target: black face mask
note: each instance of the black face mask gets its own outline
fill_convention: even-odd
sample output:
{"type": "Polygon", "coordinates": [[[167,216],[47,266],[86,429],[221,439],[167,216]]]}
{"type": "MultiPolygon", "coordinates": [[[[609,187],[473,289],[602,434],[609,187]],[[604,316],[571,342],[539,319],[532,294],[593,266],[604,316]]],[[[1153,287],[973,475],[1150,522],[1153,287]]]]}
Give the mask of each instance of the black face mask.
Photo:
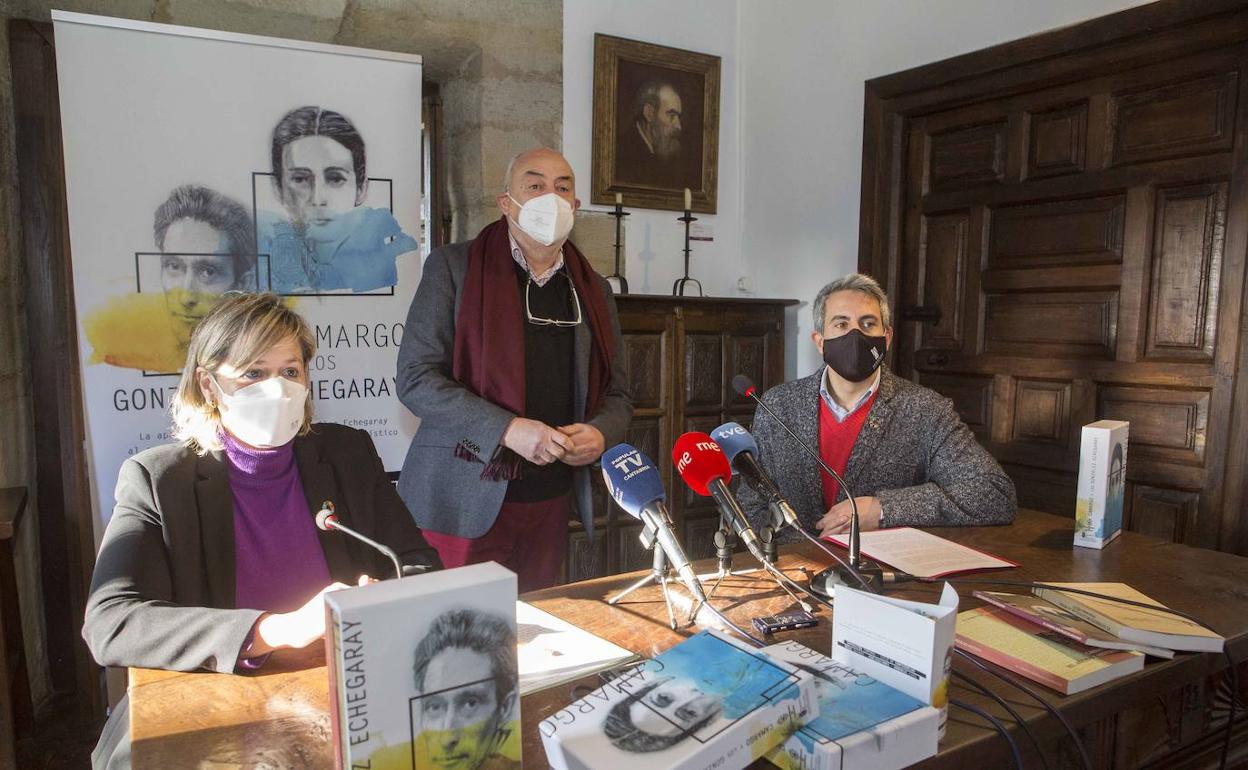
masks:
{"type": "Polygon", "coordinates": [[[844,379],[851,382],[862,382],[872,375],[883,362],[887,345],[886,336],[867,336],[857,329],[853,329],[838,338],[825,338],[823,344],[823,356],[825,363],[844,379]]]}

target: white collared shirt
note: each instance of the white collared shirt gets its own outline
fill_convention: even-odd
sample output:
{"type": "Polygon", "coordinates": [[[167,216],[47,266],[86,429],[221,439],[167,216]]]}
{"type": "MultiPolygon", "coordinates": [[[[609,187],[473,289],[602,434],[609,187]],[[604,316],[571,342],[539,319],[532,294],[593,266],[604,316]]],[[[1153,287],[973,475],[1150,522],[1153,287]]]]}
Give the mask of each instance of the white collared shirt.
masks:
{"type": "Polygon", "coordinates": [[[882,376],[881,370],[877,369],[872,383],[868,388],[851,408],[846,409],[839,404],[834,397],[829,386],[829,376],[828,367],[826,366],[820,381],[820,395],[839,424],[855,412],[868,400],[878,387],[882,376]]]}
{"type": "Polygon", "coordinates": [[[516,240],[509,230],[509,238],[512,255],[517,264],[524,268],[536,285],[542,288],[564,264],[564,256],[561,248],[553,265],[540,275],[535,274],[526,259],[516,240]]]}

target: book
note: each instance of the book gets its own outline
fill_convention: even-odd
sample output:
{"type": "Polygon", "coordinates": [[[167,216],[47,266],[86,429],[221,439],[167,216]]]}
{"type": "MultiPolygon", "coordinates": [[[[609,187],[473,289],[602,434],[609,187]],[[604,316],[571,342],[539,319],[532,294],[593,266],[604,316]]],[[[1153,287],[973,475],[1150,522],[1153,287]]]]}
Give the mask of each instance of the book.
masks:
{"type": "Polygon", "coordinates": [[[864,673],[939,710],[938,735],[944,736],[948,714],[948,694],[959,596],[949,583],[945,583],[938,604],[917,602],[860,591],[844,586],[838,587],[833,622],[831,657],[837,662],[864,673]]]}
{"type": "Polygon", "coordinates": [[[1122,529],[1129,423],[1115,420],[1101,420],[1084,426],[1081,433],[1080,461],[1077,481],[1074,546],[1102,549],[1120,535],[1122,529]]]}
{"type": "Polygon", "coordinates": [[[905,767],[936,754],[938,747],[939,710],[792,640],[764,648],[765,653],[810,672],[815,678],[815,689],[819,710],[818,716],[800,728],[781,745],[765,756],[782,770],[891,770],[905,767]]]}
{"type": "Polygon", "coordinates": [[[528,603],[516,602],[516,614],[520,692],[521,696],[571,681],[590,674],[640,659],[637,655],[573,625],[528,603]]]}
{"type": "Polygon", "coordinates": [[[539,728],[549,764],[557,770],[633,770],[652,767],[678,770],[743,768],[773,749],[818,713],[813,675],[714,630],[704,630],[653,658],[643,662],[542,721],[539,728]]]}
{"type": "MultiPolygon", "coordinates": [[[[1189,620],[1167,612],[1132,606],[1104,599],[1043,588],[1036,588],[1032,591],[1037,595],[1108,632],[1122,639],[1180,651],[1221,652],[1225,641],[1223,637],[1189,620]]],[[[1090,591],[1161,607],[1165,606],[1123,583],[1054,583],[1050,585],[1090,591]]]]}
{"type": "Polygon", "coordinates": [[[996,607],[983,607],[958,614],[955,643],[961,649],[1028,678],[1065,695],[1078,693],[1109,681],[1142,670],[1145,656],[1140,652],[1109,650],[1081,645],[1059,633],[1048,630],[996,607]]]}
{"type": "Polygon", "coordinates": [[[491,562],[331,592],[325,596],[327,619],[326,640],[335,767],[376,770],[518,769],[521,763],[520,709],[516,648],[516,574],[491,562]]]}
{"type": "MultiPolygon", "coordinates": [[[[861,533],[860,547],[862,555],[917,577],[941,577],[968,572],[1016,567],[1016,563],[988,554],[911,527],[898,527],[861,533]]],[[[848,534],[828,535],[824,538],[844,547],[848,548],[848,534]]]]}
{"type": "Polygon", "coordinates": [[[974,591],[973,596],[1000,608],[1016,616],[1061,634],[1084,645],[1109,649],[1136,650],[1155,657],[1169,659],[1174,657],[1174,651],[1166,648],[1121,639],[1038,596],[985,591],[974,591]]]}

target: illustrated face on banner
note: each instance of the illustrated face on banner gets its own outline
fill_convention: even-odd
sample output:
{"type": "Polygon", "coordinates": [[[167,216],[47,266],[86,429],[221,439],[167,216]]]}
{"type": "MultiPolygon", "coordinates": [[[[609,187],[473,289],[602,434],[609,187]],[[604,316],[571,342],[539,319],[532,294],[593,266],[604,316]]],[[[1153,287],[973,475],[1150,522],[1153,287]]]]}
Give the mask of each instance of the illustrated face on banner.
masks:
{"type": "Polygon", "coordinates": [[[465,648],[451,647],[437,653],[430,661],[425,673],[424,694],[419,700],[419,722],[421,731],[416,738],[417,767],[435,767],[441,770],[475,770],[495,751],[507,704],[499,703],[491,662],[486,655],[465,648]]]}
{"type": "Polygon", "coordinates": [[[323,136],[307,136],[295,140],[285,146],[282,158],[281,196],[283,204],[294,220],[310,225],[328,225],[337,214],[345,213],[360,204],[363,199],[363,191],[354,171],[351,152],[336,140],[323,136]]]}
{"type": "Polygon", "coordinates": [[[397,278],[397,257],[418,250],[418,242],[402,230],[392,213],[393,180],[383,178],[375,180],[378,190],[370,196],[365,138],[347,115],[324,106],[308,105],[287,111],[273,128],[270,144],[272,170],[266,192],[256,188],[257,252],[269,255],[270,289],[281,294],[372,293],[393,288],[397,278]]]}
{"type": "Polygon", "coordinates": [[[241,276],[236,275],[234,259],[229,253],[231,246],[225,233],[200,220],[185,218],[176,221],[169,226],[165,234],[160,276],[170,314],[178,325],[176,331],[180,339],[188,341],[193,328],[212,306],[220,294],[239,286],[241,276]]]}

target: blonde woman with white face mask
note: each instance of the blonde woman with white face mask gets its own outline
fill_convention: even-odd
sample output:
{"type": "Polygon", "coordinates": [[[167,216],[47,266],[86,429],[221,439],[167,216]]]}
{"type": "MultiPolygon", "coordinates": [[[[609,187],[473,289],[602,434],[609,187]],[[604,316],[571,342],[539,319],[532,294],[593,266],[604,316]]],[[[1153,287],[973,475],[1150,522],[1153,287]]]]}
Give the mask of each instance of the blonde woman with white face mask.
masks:
{"type": "MultiPolygon", "coordinates": [[[[341,522],[395,549],[404,565],[442,566],[389,481],[368,433],[336,424],[313,424],[307,366],[316,346],[308,324],[273,294],[225,294],[194,330],[172,410],[178,443],[149,449],[126,460],[118,476],[115,507],[100,546],[82,634],[100,665],[233,673],[260,668],[272,651],[309,645],[324,636],[323,593],[394,572],[385,557],[337,534],[317,531],[314,516],[322,501],[333,501],[341,522]]],[[[115,709],[96,750],[95,766],[116,766],[128,753],[126,708],[115,709]]]]}

